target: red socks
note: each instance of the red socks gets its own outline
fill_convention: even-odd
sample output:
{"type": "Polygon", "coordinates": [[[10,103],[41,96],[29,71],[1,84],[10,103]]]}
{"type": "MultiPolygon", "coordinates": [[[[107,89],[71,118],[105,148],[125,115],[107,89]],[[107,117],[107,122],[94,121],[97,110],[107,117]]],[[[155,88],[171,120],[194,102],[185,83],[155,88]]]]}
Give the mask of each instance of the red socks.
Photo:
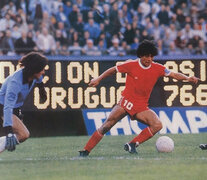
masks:
{"type": "Polygon", "coordinates": [[[143,129],[140,134],[133,139],[130,143],[136,143],[136,145],[138,145],[144,142],[149,139],[153,136],[154,136],[151,131],[149,127],[148,127],[144,129],[143,129]]]}
{"type": "Polygon", "coordinates": [[[95,131],[85,146],[84,149],[88,151],[89,152],[98,144],[103,137],[105,135],[102,135],[102,134],[97,131],[99,130],[95,131]]]}
{"type": "MultiPolygon", "coordinates": [[[[98,144],[103,137],[105,135],[102,135],[102,134],[97,131],[99,130],[95,131],[88,141],[84,148],[86,150],[89,152],[98,144]]],[[[130,143],[136,143],[138,145],[149,139],[153,136],[154,136],[151,131],[149,127],[148,127],[143,130],[142,130],[140,134],[133,139],[130,143]]]]}

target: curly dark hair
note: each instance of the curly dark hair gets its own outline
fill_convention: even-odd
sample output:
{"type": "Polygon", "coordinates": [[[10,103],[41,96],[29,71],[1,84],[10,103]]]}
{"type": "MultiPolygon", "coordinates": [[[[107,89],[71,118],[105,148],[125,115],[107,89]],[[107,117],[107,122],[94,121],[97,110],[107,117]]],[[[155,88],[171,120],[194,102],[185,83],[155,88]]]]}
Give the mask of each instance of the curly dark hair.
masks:
{"type": "Polygon", "coordinates": [[[142,41],[141,43],[138,47],[136,53],[139,58],[146,55],[156,56],[158,53],[158,52],[157,48],[153,42],[154,41],[147,40],[142,41]]]}
{"type": "Polygon", "coordinates": [[[37,52],[31,52],[27,54],[21,58],[19,62],[20,66],[20,67],[24,67],[24,71],[28,78],[29,77],[30,77],[37,73],[41,72],[45,67],[48,63],[48,59],[43,55],[37,52]]]}

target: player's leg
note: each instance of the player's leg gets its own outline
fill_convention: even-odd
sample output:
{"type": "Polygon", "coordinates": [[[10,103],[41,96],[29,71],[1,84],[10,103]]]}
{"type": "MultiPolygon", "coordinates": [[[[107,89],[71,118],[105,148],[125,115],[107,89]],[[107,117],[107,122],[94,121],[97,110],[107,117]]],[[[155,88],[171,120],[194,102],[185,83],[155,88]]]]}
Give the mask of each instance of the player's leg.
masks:
{"type": "MultiPolygon", "coordinates": [[[[13,132],[16,136],[18,141],[21,142],[25,141],[28,137],[29,139],[29,132],[28,130],[21,120],[15,115],[13,115],[13,127],[12,125],[13,132]]],[[[2,136],[1,138],[0,136],[0,152],[3,152],[5,150],[6,140],[6,136],[2,136]]]]}
{"type": "Polygon", "coordinates": [[[13,115],[13,131],[15,135],[16,133],[17,138],[20,143],[24,141],[29,138],[30,134],[28,130],[22,121],[15,115],[13,115]]]}
{"type": "Polygon", "coordinates": [[[96,131],[93,134],[90,138],[88,142],[86,144],[83,151],[78,151],[80,152],[80,156],[87,156],[91,151],[100,141],[103,137],[105,133],[109,131],[115,124],[127,114],[126,112],[121,106],[117,105],[112,109],[112,110],[109,116],[100,128],[96,131]]]}
{"type": "Polygon", "coordinates": [[[140,134],[133,139],[133,140],[126,144],[125,144],[124,148],[125,150],[130,152],[131,153],[137,153],[135,148],[140,144],[146,141],[156,134],[158,131],[162,129],[162,124],[155,112],[149,109],[149,110],[144,111],[136,114],[135,117],[139,121],[147,125],[148,125],[148,127],[142,130],[140,134]]]}

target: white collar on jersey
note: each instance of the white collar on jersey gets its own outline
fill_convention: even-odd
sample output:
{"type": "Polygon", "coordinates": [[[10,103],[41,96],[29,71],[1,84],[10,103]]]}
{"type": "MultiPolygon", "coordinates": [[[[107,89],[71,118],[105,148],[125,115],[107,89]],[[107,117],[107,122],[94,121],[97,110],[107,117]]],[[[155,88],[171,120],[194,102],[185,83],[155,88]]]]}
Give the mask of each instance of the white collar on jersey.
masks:
{"type": "Polygon", "coordinates": [[[151,65],[147,67],[143,66],[141,62],[141,60],[142,59],[138,58],[138,62],[141,68],[145,69],[149,69],[151,66],[151,65]]]}

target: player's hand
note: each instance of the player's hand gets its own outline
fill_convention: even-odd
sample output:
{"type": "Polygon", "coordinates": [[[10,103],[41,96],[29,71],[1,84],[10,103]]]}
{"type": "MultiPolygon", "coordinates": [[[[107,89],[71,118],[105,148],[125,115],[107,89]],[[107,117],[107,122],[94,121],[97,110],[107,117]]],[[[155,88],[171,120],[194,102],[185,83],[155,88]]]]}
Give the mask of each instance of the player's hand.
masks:
{"type": "Polygon", "coordinates": [[[20,143],[18,141],[15,134],[13,133],[12,126],[6,126],[5,128],[4,126],[4,130],[6,135],[6,142],[5,149],[7,149],[9,151],[14,151],[16,149],[16,145],[20,143]]]}
{"type": "Polygon", "coordinates": [[[39,91],[41,101],[44,102],[47,100],[47,94],[44,88],[40,88],[39,91]]]}
{"type": "Polygon", "coordinates": [[[47,94],[45,90],[44,85],[43,83],[37,83],[37,85],[39,89],[39,93],[41,102],[45,102],[47,99],[47,94]]]}
{"type": "Polygon", "coordinates": [[[196,76],[192,76],[187,79],[189,80],[187,81],[192,82],[196,84],[198,83],[199,78],[195,77],[196,76]]]}
{"type": "Polygon", "coordinates": [[[95,78],[91,80],[89,84],[89,86],[94,87],[96,87],[100,82],[99,78],[95,78]]]}
{"type": "Polygon", "coordinates": [[[11,133],[9,133],[6,137],[6,142],[5,149],[7,149],[9,151],[14,151],[16,149],[16,145],[19,144],[19,143],[15,135],[11,133]]]}

